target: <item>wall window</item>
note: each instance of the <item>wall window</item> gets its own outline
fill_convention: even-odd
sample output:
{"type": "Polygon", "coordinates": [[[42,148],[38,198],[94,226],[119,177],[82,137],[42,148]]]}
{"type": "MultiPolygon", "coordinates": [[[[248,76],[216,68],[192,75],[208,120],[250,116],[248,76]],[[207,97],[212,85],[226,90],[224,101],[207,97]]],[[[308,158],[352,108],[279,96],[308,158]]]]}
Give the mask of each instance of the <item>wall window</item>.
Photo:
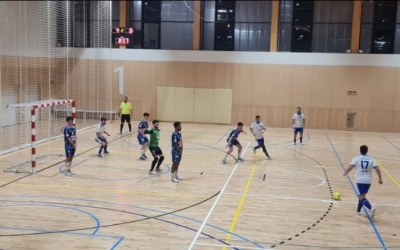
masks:
{"type": "Polygon", "coordinates": [[[346,53],[350,49],[351,45],[352,11],[353,13],[353,1],[314,1],[314,14],[312,38],[312,52],[339,53],[346,53]]]}
{"type": "Polygon", "coordinates": [[[373,30],[374,8],[374,2],[372,1],[364,1],[362,5],[361,29],[360,36],[360,44],[359,46],[363,53],[369,53],[371,52],[371,48],[372,42],[371,44],[373,30]]]}
{"type": "Polygon", "coordinates": [[[270,51],[270,46],[271,20],[272,2],[270,1],[236,1],[235,33],[234,36],[234,51],[270,51]]]}
{"type": "Polygon", "coordinates": [[[162,1],[161,6],[161,34],[160,39],[161,45],[161,49],[176,50],[191,50],[193,47],[193,11],[194,5],[193,1],[162,1]]]}
{"type": "Polygon", "coordinates": [[[396,24],[395,35],[394,54],[400,54],[400,1],[398,1],[397,7],[397,11],[396,24]]]}
{"type": "Polygon", "coordinates": [[[215,1],[202,1],[201,4],[202,4],[201,9],[201,16],[204,17],[201,21],[202,25],[201,26],[201,49],[204,50],[214,50],[214,45],[215,23],[215,1]]]}
{"type": "Polygon", "coordinates": [[[279,25],[278,32],[279,30],[278,39],[278,51],[282,51],[289,52],[291,51],[291,47],[292,27],[292,21],[293,5],[293,1],[291,0],[282,0],[281,2],[280,0],[279,19],[279,25]]]}

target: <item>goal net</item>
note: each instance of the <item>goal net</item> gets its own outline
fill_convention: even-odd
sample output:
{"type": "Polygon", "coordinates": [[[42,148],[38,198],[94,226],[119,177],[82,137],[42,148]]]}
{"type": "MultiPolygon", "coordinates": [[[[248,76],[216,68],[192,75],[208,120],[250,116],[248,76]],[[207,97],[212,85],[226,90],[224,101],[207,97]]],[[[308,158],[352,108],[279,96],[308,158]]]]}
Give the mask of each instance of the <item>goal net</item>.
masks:
{"type": "Polygon", "coordinates": [[[18,157],[13,157],[17,160],[11,166],[3,170],[6,172],[25,173],[35,173],[36,161],[51,157],[64,157],[63,147],[57,147],[50,145],[46,147],[41,147],[37,151],[37,145],[45,143],[58,138],[62,138],[61,130],[66,124],[65,120],[67,116],[73,116],[75,125],[75,100],[44,100],[39,102],[14,104],[8,106],[8,113],[6,118],[9,125],[3,128],[3,134],[9,138],[2,138],[2,142],[9,145],[2,145],[8,149],[0,152],[2,154],[4,154],[30,147],[30,151],[28,150],[24,153],[18,152],[18,157]],[[9,130],[4,132],[4,129],[9,130]]]}

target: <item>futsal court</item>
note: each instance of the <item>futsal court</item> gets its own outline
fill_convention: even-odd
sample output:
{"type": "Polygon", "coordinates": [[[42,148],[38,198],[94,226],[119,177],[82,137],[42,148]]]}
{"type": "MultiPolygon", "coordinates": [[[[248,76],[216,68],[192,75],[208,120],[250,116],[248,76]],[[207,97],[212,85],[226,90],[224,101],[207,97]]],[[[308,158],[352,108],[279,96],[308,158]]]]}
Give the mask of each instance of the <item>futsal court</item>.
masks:
{"type": "MultiPolygon", "coordinates": [[[[72,169],[76,175],[70,177],[62,174],[64,157],[49,157],[38,160],[37,173],[33,175],[18,173],[1,173],[0,195],[2,214],[0,221],[0,239],[1,249],[354,249],[400,249],[400,228],[398,224],[400,217],[400,171],[398,167],[400,144],[400,135],[394,134],[330,131],[305,129],[304,146],[292,144],[292,129],[268,128],[265,134],[268,151],[274,160],[267,160],[260,150],[255,155],[252,149],[255,144],[252,135],[240,135],[239,140],[243,146],[244,162],[238,163],[230,156],[226,166],[221,161],[224,156],[227,135],[234,126],[182,123],[183,145],[184,149],[179,174],[183,180],[179,183],[171,183],[171,143],[172,123],[162,122],[160,145],[166,157],[160,174],[148,175],[152,155],[147,151],[148,161],[139,161],[139,147],[135,132],[118,135],[120,122],[111,122],[105,128],[110,134],[109,154],[101,158],[96,157],[98,145],[94,140],[94,128],[77,133],[78,146],[72,169]],[[378,160],[383,176],[383,185],[378,185],[376,175],[368,198],[378,208],[375,217],[355,214],[357,199],[353,171],[348,178],[343,176],[344,171],[363,143],[370,147],[369,154],[378,160]],[[341,201],[332,200],[332,192],[341,192],[341,201]]],[[[38,151],[43,150],[63,154],[64,146],[62,138],[38,145],[38,151]]],[[[26,153],[19,151],[1,157],[1,168],[7,168],[13,159],[26,153]]],[[[248,125],[243,128],[249,132],[248,125]]],[[[134,128],[138,122],[133,122],[134,128]]]]}

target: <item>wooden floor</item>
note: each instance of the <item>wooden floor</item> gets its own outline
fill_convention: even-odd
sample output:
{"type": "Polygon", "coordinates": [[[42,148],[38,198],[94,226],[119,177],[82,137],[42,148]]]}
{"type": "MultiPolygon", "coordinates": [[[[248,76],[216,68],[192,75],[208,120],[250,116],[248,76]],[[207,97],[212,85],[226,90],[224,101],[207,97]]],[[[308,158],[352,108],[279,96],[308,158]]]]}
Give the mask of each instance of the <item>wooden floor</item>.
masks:
{"type": "MultiPolygon", "coordinates": [[[[161,123],[161,146],[167,158],[159,175],[148,175],[151,160],[139,161],[139,148],[135,133],[117,136],[119,123],[107,124],[106,130],[111,133],[109,150],[110,154],[102,158],[96,158],[98,145],[94,141],[94,129],[78,134],[79,145],[73,165],[74,177],[68,177],[61,173],[63,157],[48,157],[40,159],[36,175],[0,173],[0,198],[2,211],[0,218],[0,249],[141,249],[187,249],[193,241],[198,230],[203,228],[192,249],[247,249],[395,249],[400,247],[400,170],[398,166],[400,150],[400,134],[392,134],[306,130],[304,146],[292,145],[292,129],[270,128],[265,134],[269,152],[274,160],[268,161],[261,151],[254,155],[252,148],[255,144],[252,136],[241,135],[239,139],[245,149],[244,162],[237,165],[233,158],[228,158],[229,164],[224,166],[221,161],[224,156],[227,132],[233,127],[212,125],[182,124],[182,132],[184,143],[184,154],[179,173],[183,180],[178,184],[171,182],[170,173],[171,159],[170,151],[171,145],[170,138],[173,127],[171,123],[161,123]],[[378,160],[383,174],[384,185],[378,185],[376,175],[368,197],[377,208],[376,217],[372,220],[364,215],[357,217],[355,213],[357,200],[355,192],[354,171],[350,175],[350,179],[342,176],[344,169],[358,152],[361,144],[367,144],[370,148],[369,154],[378,160]],[[336,202],[331,200],[331,192],[340,192],[343,200],[336,202]],[[203,220],[209,215],[206,226],[202,227],[203,220]]],[[[49,153],[63,153],[63,141],[56,140],[39,146],[37,155],[49,153]]],[[[3,170],[17,160],[23,161],[29,154],[27,150],[0,157],[0,163],[3,170]]]]}

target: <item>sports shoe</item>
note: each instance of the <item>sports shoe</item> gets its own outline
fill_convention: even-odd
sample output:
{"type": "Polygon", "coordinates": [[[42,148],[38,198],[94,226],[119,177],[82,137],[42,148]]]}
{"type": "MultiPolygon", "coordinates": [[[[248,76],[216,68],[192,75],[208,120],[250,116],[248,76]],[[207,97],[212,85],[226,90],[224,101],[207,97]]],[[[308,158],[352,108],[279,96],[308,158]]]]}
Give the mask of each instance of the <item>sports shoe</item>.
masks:
{"type": "Polygon", "coordinates": [[[226,160],[222,160],[223,165],[224,164],[227,164],[227,161],[226,160]]]}
{"type": "Polygon", "coordinates": [[[184,180],[181,178],[177,175],[174,177],[179,181],[184,180]]]}
{"type": "Polygon", "coordinates": [[[256,154],[256,149],[257,148],[253,147],[253,153],[256,154]]]}
{"type": "Polygon", "coordinates": [[[101,158],[103,156],[101,154],[97,154],[97,157],[101,158]]]}
{"type": "Polygon", "coordinates": [[[158,167],[157,166],[156,171],[160,171],[162,170],[158,167]]]}
{"type": "Polygon", "coordinates": [[[371,211],[371,217],[373,218],[376,211],[376,208],[373,206],[370,211],[371,211]]]}
{"type": "Polygon", "coordinates": [[[243,161],[245,160],[243,158],[239,157],[238,156],[238,161],[244,162],[243,161]]]}
{"type": "Polygon", "coordinates": [[[268,155],[268,160],[272,160],[273,159],[269,156],[268,155]]]}
{"type": "Polygon", "coordinates": [[[140,160],[145,161],[147,159],[143,157],[143,156],[139,158],[140,160]]]}
{"type": "Polygon", "coordinates": [[[144,153],[143,156],[146,160],[147,158],[147,157],[144,153]]]}
{"type": "Polygon", "coordinates": [[[104,151],[104,153],[109,154],[107,153],[111,153],[108,151],[104,151]]]}
{"type": "Polygon", "coordinates": [[[172,182],[179,183],[179,180],[174,177],[172,178],[171,179],[172,182]]]}

